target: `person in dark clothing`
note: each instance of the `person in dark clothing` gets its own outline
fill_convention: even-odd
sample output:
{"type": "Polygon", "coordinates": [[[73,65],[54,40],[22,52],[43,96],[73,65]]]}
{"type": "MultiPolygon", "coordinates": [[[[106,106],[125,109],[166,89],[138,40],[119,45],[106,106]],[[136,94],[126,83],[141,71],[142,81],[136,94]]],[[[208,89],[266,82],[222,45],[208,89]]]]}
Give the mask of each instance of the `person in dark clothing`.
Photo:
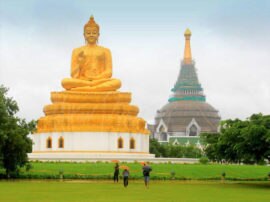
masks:
{"type": "Polygon", "coordinates": [[[117,162],[114,168],[114,176],[113,180],[114,178],[114,183],[118,182],[116,183],[118,183],[119,175],[119,165],[117,162]]]}
{"type": "Polygon", "coordinates": [[[128,186],[128,182],[129,172],[127,169],[124,169],[123,174],[123,179],[124,187],[127,187],[128,186]]]}
{"type": "Polygon", "coordinates": [[[143,169],[142,167],[144,179],[146,189],[147,188],[149,188],[150,172],[152,171],[152,168],[148,165],[144,164],[143,169]]]}

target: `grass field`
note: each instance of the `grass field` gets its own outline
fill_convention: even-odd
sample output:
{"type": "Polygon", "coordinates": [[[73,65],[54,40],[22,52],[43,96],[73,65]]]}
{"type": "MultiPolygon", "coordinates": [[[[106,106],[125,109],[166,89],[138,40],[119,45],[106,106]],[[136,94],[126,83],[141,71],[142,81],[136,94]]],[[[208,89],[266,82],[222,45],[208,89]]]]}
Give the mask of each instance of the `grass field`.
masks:
{"type": "Polygon", "coordinates": [[[225,202],[268,202],[270,199],[270,182],[225,182],[187,181],[151,181],[149,190],[145,188],[142,181],[130,181],[129,186],[125,189],[120,181],[119,184],[114,184],[110,181],[44,181],[0,181],[0,202],[51,202],[55,201],[60,202],[86,202],[90,201],[99,202],[142,202],[151,201],[158,202],[162,201],[173,202],[225,202]]]}
{"type": "MultiPolygon", "coordinates": [[[[263,166],[231,165],[220,165],[182,164],[151,164],[153,171],[150,176],[165,176],[169,177],[171,172],[171,171],[175,171],[176,177],[182,177],[194,179],[211,178],[220,177],[222,172],[226,172],[226,177],[231,178],[263,178],[267,176],[268,172],[270,172],[270,167],[263,166]]],[[[33,163],[33,168],[32,173],[47,173],[58,174],[59,170],[63,170],[64,174],[99,175],[112,175],[113,171],[114,163],[33,163]]],[[[139,163],[126,163],[130,168],[131,176],[143,176],[141,171],[142,167],[139,163]]]]}
{"type": "MultiPolygon", "coordinates": [[[[192,179],[211,179],[220,178],[222,172],[226,172],[226,178],[229,179],[239,179],[237,180],[246,179],[255,179],[259,180],[263,179],[267,179],[267,176],[270,171],[270,166],[235,165],[231,165],[211,164],[207,165],[197,164],[151,164],[152,169],[151,176],[152,179],[159,179],[163,177],[170,179],[172,170],[175,172],[175,177],[179,179],[183,178],[192,179]]],[[[108,179],[113,175],[113,171],[114,163],[80,163],[56,162],[52,163],[48,162],[44,163],[38,162],[32,162],[33,167],[28,173],[22,168],[22,175],[53,175],[57,176],[62,169],[64,176],[72,175],[83,176],[104,176],[108,179]]],[[[132,177],[139,179],[142,175],[141,171],[142,167],[140,163],[124,163],[124,165],[128,165],[130,169],[131,178],[132,177]]]]}

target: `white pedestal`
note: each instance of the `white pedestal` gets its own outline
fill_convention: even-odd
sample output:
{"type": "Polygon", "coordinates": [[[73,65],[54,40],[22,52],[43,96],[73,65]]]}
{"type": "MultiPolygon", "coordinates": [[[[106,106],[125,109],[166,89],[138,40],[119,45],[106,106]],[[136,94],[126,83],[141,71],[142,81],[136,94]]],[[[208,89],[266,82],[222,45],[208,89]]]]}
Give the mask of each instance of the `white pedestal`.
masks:
{"type": "Polygon", "coordinates": [[[79,160],[87,161],[102,160],[119,159],[124,160],[130,159],[130,160],[154,158],[154,154],[149,154],[149,135],[143,134],[126,133],[106,132],[55,132],[51,133],[43,133],[31,135],[34,143],[32,153],[28,155],[30,160],[79,160]],[[52,142],[52,148],[47,148],[47,138],[51,138],[52,142]],[[64,142],[64,147],[59,149],[59,138],[63,138],[64,142]],[[123,148],[118,148],[118,141],[120,137],[123,141],[123,148]],[[132,138],[135,142],[135,148],[130,148],[130,141],[132,138]]]}

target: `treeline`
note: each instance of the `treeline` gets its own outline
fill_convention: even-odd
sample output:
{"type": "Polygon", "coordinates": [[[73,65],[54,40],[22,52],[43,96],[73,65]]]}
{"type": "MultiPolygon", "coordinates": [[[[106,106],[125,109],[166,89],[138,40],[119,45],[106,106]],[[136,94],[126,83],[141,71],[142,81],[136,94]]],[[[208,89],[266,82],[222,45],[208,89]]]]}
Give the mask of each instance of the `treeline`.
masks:
{"type": "Polygon", "coordinates": [[[201,135],[201,137],[205,145],[204,151],[207,156],[211,161],[222,162],[234,163],[257,164],[264,164],[270,161],[270,115],[264,115],[260,114],[254,114],[250,117],[245,120],[241,120],[237,119],[233,120],[229,119],[221,122],[220,128],[220,132],[215,134],[210,134],[206,133],[201,135]]]}
{"type": "Polygon", "coordinates": [[[1,85],[0,86],[0,168],[4,168],[8,178],[19,173],[19,168],[29,163],[28,160],[27,153],[32,151],[32,141],[26,136],[35,129],[36,124],[34,120],[28,123],[23,119],[16,116],[16,114],[19,110],[17,103],[11,98],[7,97],[8,89],[1,85]]]}
{"type": "Polygon", "coordinates": [[[167,144],[161,144],[155,139],[150,138],[150,153],[155,154],[156,157],[162,157],[181,158],[198,158],[202,157],[203,153],[204,152],[200,149],[196,147],[191,145],[190,146],[186,146],[167,144]]]}

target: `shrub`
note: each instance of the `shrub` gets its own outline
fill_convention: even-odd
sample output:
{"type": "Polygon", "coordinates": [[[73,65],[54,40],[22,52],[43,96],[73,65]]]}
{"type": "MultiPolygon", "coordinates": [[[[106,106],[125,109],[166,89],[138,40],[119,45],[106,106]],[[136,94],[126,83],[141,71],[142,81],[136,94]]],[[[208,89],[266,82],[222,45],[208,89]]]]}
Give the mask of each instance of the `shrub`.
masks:
{"type": "Polygon", "coordinates": [[[175,171],[172,170],[170,173],[171,174],[171,178],[174,179],[175,179],[175,175],[176,175],[175,171]]]}
{"type": "Polygon", "coordinates": [[[263,160],[258,161],[258,163],[256,164],[261,165],[266,165],[268,163],[266,161],[262,159],[263,160]]]}
{"type": "Polygon", "coordinates": [[[63,179],[64,170],[62,169],[60,169],[59,172],[59,178],[62,179],[63,179]]]}
{"type": "Polygon", "coordinates": [[[27,163],[25,167],[26,172],[30,171],[33,167],[31,163],[27,163]]]}
{"type": "Polygon", "coordinates": [[[226,177],[226,173],[224,172],[222,172],[221,175],[224,179],[226,177]]]}
{"type": "Polygon", "coordinates": [[[206,157],[201,157],[199,160],[200,163],[203,164],[208,164],[209,163],[209,159],[206,157]]]}

